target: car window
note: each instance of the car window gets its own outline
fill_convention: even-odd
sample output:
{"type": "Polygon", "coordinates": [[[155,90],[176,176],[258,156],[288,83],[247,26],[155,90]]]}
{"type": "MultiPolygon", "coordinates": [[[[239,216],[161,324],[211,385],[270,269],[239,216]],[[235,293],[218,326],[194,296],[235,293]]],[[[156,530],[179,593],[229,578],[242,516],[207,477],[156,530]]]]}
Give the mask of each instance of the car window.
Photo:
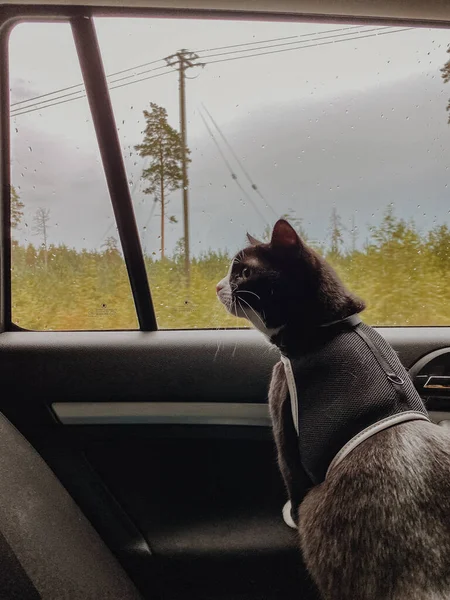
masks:
{"type": "MultiPolygon", "coordinates": [[[[227,315],[215,296],[215,283],[226,274],[232,255],[245,244],[246,232],[266,241],[277,218],[286,215],[310,244],[327,257],[352,289],[367,301],[366,321],[374,325],[448,325],[450,321],[448,170],[449,128],[447,106],[450,89],[446,82],[448,32],[436,29],[372,25],[153,18],[95,18],[95,22],[115,115],[159,327],[171,329],[245,327],[247,323],[227,315]]],[[[49,141],[62,152],[72,143],[69,161],[44,174],[39,168],[30,190],[21,183],[29,176],[13,162],[13,182],[21,203],[47,209],[44,181],[64,174],[70,194],[64,195],[64,222],[59,218],[57,241],[69,247],[75,264],[88,251],[96,257],[95,294],[89,269],[70,279],[108,309],[115,302],[114,327],[135,327],[135,318],[121,252],[106,191],[87,184],[82,192],[84,219],[80,219],[80,194],[74,193],[89,156],[97,153],[93,131],[89,148],[75,142],[90,120],[69,28],[63,29],[67,38],[52,47],[52,38],[43,34],[40,52],[54,55],[45,65],[47,85],[31,82],[30,61],[24,76],[17,69],[29,53],[25,32],[20,39],[18,26],[11,40],[11,69],[13,102],[47,93],[45,107],[23,116],[12,106],[13,144],[33,148],[49,141]],[[110,249],[117,260],[117,280],[104,265],[110,249]],[[73,66],[71,77],[63,64],[70,53],[73,66]],[[33,129],[21,129],[23,119],[33,120],[33,129]],[[90,235],[85,251],[78,239],[90,235]]],[[[42,318],[26,278],[34,276],[34,285],[48,277],[48,266],[31,276],[27,261],[15,257],[24,256],[31,240],[16,227],[13,254],[13,318],[24,326],[42,318]],[[24,277],[19,287],[16,269],[20,263],[24,277]]],[[[69,286],[61,286],[71,303],[67,309],[72,328],[102,327],[95,317],[83,317],[85,296],[76,296],[69,286]]],[[[93,161],[99,182],[104,182],[100,163],[93,161]]],[[[75,272],[68,256],[61,259],[70,274],[75,272]]],[[[35,151],[25,154],[31,169],[35,151]]],[[[36,234],[32,242],[36,248],[42,237],[36,234]]],[[[42,71],[46,62],[35,58],[42,71]]]]}
{"type": "Polygon", "coordinates": [[[12,191],[11,195],[12,255],[12,320],[23,328],[41,330],[132,329],[137,327],[136,313],[111,205],[89,108],[81,82],[81,74],[70,26],[64,23],[24,23],[14,27],[10,39],[11,105],[11,137],[12,191]]]}

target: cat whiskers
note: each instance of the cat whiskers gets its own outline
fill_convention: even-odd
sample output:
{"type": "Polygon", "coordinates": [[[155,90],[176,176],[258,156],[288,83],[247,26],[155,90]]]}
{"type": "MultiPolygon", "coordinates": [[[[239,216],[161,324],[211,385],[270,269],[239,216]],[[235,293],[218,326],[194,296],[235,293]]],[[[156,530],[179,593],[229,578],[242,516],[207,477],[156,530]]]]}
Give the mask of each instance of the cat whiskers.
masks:
{"type": "Polygon", "coordinates": [[[264,328],[265,329],[266,329],[266,325],[261,317],[245,299],[239,297],[238,302],[240,307],[243,311],[244,313],[247,317],[249,321],[251,321],[242,305],[241,306],[241,301],[245,302],[246,304],[255,315],[260,321],[264,328]]]}
{"type": "Polygon", "coordinates": [[[238,293],[238,294],[245,293],[251,294],[255,296],[256,298],[257,296],[257,299],[261,300],[260,296],[253,292],[248,290],[240,290],[238,293]]]}
{"type": "Polygon", "coordinates": [[[230,295],[227,299],[226,305],[227,309],[231,314],[236,316],[236,299],[231,293],[230,295]]]}
{"type": "MultiPolygon", "coordinates": [[[[239,296],[239,294],[244,293],[248,293],[254,295],[257,299],[261,300],[261,297],[257,294],[251,291],[247,290],[241,290],[235,295],[239,296]]],[[[264,312],[262,309],[261,313],[260,318],[262,314],[262,320],[263,322],[266,317],[264,312]]],[[[254,313],[255,311],[255,309],[254,309],[246,302],[253,311],[254,313]]],[[[242,299],[242,300],[246,301],[243,299],[242,299]]]]}
{"type": "Polygon", "coordinates": [[[238,301],[239,307],[242,311],[246,317],[248,321],[252,322],[251,321],[251,319],[249,319],[248,315],[243,307],[240,302],[241,301],[238,301]]]}

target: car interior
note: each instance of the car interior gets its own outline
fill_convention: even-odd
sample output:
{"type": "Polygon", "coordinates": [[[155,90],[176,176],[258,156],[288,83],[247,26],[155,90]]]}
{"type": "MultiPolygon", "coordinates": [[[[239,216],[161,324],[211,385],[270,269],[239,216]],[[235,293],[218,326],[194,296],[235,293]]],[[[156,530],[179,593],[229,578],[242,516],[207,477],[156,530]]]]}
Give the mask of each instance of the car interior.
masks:
{"type": "MultiPolygon", "coordinates": [[[[278,468],[267,403],[270,374],[280,355],[259,332],[225,314],[215,298],[214,283],[226,274],[223,264],[213,266],[194,297],[199,265],[196,258],[197,212],[191,213],[191,244],[173,245],[173,271],[157,277],[166,257],[152,256],[142,235],[147,217],[136,203],[129,170],[134,167],[125,144],[139,144],[143,121],[129,134],[121,110],[142,111],[152,99],[149,91],[136,109],[124,94],[120,106],[110,84],[107,73],[124,71],[120,77],[135,77],[129,50],[142,22],[152,22],[145,64],[166,52],[151,36],[164,36],[167,23],[218,37],[215,52],[180,50],[181,37],[166,42],[174,52],[163,68],[174,70],[167,104],[172,125],[178,129],[178,108],[194,97],[197,81],[216,65],[194,65],[211,56],[243,50],[229,47],[271,37],[281,44],[282,27],[312,26],[335,44],[350,26],[359,36],[381,27],[407,37],[409,28],[443,40],[450,25],[450,5],[443,1],[259,0],[238,3],[228,0],[73,0],[3,4],[0,8],[0,141],[1,145],[0,314],[0,597],[6,599],[96,599],[232,600],[319,599],[303,563],[296,532],[285,525],[281,512],[287,496],[278,468]],[[106,301],[89,278],[88,266],[81,289],[70,288],[63,269],[48,275],[67,248],[76,247],[79,256],[95,243],[77,241],[97,218],[88,184],[68,191],[64,208],[53,208],[52,180],[76,186],[62,140],[78,135],[89,120],[93,162],[109,216],[99,226],[117,235],[99,249],[105,268],[89,263],[104,285],[106,301]],[[80,327],[76,315],[81,297],[91,294],[98,298],[80,327]],[[65,286],[71,309],[64,309],[66,321],[50,320],[61,313],[56,291],[65,286]],[[61,114],[53,127],[38,120],[48,106],[61,114]],[[210,293],[219,325],[203,316],[209,309],[200,299],[210,293]],[[68,101],[80,98],[86,104],[79,122],[68,101]],[[51,164],[40,181],[30,160],[51,164]],[[42,87],[31,80],[35,62],[42,65],[42,87]],[[54,45],[45,27],[63,28],[54,45]],[[221,34],[221,26],[237,30],[236,38],[221,34]],[[57,238],[64,222],[66,212],[67,241],[57,238]],[[48,41],[49,64],[38,54],[48,41]],[[107,282],[117,263],[117,281],[107,282]],[[46,194],[55,219],[44,206],[46,194]],[[117,312],[114,297],[124,298],[117,312]]],[[[401,357],[436,424],[450,425],[450,349],[449,278],[450,236],[442,254],[427,258],[426,265],[442,259],[426,284],[391,322],[375,315],[371,321],[401,357]],[[409,318],[408,307],[419,316],[409,318]]],[[[428,197],[431,228],[449,223],[445,143],[449,140],[444,79],[440,101],[428,109],[442,136],[431,153],[443,176],[440,192],[428,197]]],[[[366,299],[385,302],[385,311],[394,314],[397,297],[408,298],[421,276],[400,287],[398,281],[416,269],[411,262],[386,273],[393,290],[375,291],[366,299]]],[[[227,181],[227,194],[239,193],[218,148],[238,148],[239,132],[221,135],[212,117],[204,133],[227,181]]],[[[168,210],[179,210],[178,222],[167,217],[166,236],[177,227],[187,241],[187,187],[175,182],[168,210]]],[[[191,159],[187,159],[186,137],[181,135],[182,168],[195,169],[197,138],[192,134],[191,159]]],[[[230,203],[228,222],[214,229],[239,227],[238,205],[230,203]]],[[[256,68],[241,80],[242,89],[259,85],[256,68]]],[[[404,177],[428,178],[426,167],[413,166],[404,177]]],[[[443,67],[447,59],[445,43],[431,58],[443,67]]],[[[291,70],[286,53],[265,57],[291,70]]],[[[197,221],[206,229],[221,201],[197,221]]],[[[363,40],[347,42],[364,63],[363,40]]],[[[269,205],[279,217],[286,212],[271,193],[269,205]]],[[[389,35],[365,42],[395,47],[389,35]]],[[[378,263],[381,272],[395,259],[385,252],[378,263]]],[[[338,135],[331,125],[323,143],[332,146],[338,135]]],[[[67,278],[69,283],[82,276],[69,264],[67,278]]],[[[406,54],[413,52],[416,37],[409,45],[396,42],[406,54]]],[[[292,143],[291,151],[299,154],[307,139],[292,143]]],[[[355,179],[365,170],[357,160],[352,167],[355,179]]],[[[181,116],[181,134],[195,116],[181,116]]],[[[192,174],[189,200],[195,205],[195,178],[192,174]]],[[[240,228],[235,250],[244,242],[245,230],[240,228]]],[[[395,126],[386,143],[396,148],[395,126]]],[[[210,44],[199,37],[190,48],[210,44]]],[[[241,61],[229,62],[222,69],[236,68],[241,61]]],[[[371,142],[365,138],[366,153],[370,156],[371,142]]],[[[437,66],[434,82],[442,79],[437,66]]],[[[366,77],[377,78],[375,67],[366,77]]],[[[181,168],[179,181],[188,181],[181,168]]],[[[79,167],[89,175],[90,165],[79,167]]],[[[269,73],[265,86],[272,89],[269,73]]]]}

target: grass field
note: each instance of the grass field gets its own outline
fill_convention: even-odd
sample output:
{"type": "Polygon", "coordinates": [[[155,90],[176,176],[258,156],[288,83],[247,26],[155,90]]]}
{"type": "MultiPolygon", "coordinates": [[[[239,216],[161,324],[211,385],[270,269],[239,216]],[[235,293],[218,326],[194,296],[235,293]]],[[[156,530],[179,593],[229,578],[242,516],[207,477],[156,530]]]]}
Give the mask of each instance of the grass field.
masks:
{"type": "MultiPolygon", "coordinates": [[[[22,328],[43,330],[136,329],[137,321],[124,261],[118,250],[92,251],[78,251],[62,246],[49,246],[46,256],[44,249],[12,243],[12,307],[13,321],[22,328]]],[[[366,322],[375,325],[450,325],[450,229],[444,224],[421,236],[412,224],[389,216],[374,230],[364,250],[344,251],[332,253],[322,250],[350,288],[367,302],[368,307],[364,315],[366,322]]],[[[146,257],[147,268],[159,329],[247,327],[246,321],[229,316],[216,299],[215,286],[227,271],[231,259],[227,254],[211,251],[192,261],[191,285],[188,289],[184,283],[182,257],[173,257],[161,261],[146,257]]]]}

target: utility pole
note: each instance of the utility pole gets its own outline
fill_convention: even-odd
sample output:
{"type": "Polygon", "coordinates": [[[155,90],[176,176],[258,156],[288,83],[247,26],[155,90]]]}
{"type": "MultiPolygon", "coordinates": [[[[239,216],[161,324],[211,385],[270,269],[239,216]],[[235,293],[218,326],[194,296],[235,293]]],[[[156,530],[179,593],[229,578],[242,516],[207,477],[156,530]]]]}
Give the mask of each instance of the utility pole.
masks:
{"type": "Polygon", "coordinates": [[[179,100],[180,122],[180,129],[182,141],[182,174],[183,212],[184,236],[185,274],[188,286],[190,282],[190,248],[189,225],[189,200],[187,158],[187,139],[186,116],[185,74],[187,69],[192,67],[205,66],[201,63],[193,63],[199,58],[197,54],[184,49],[166,58],[167,66],[176,67],[179,75],[179,100]]]}

